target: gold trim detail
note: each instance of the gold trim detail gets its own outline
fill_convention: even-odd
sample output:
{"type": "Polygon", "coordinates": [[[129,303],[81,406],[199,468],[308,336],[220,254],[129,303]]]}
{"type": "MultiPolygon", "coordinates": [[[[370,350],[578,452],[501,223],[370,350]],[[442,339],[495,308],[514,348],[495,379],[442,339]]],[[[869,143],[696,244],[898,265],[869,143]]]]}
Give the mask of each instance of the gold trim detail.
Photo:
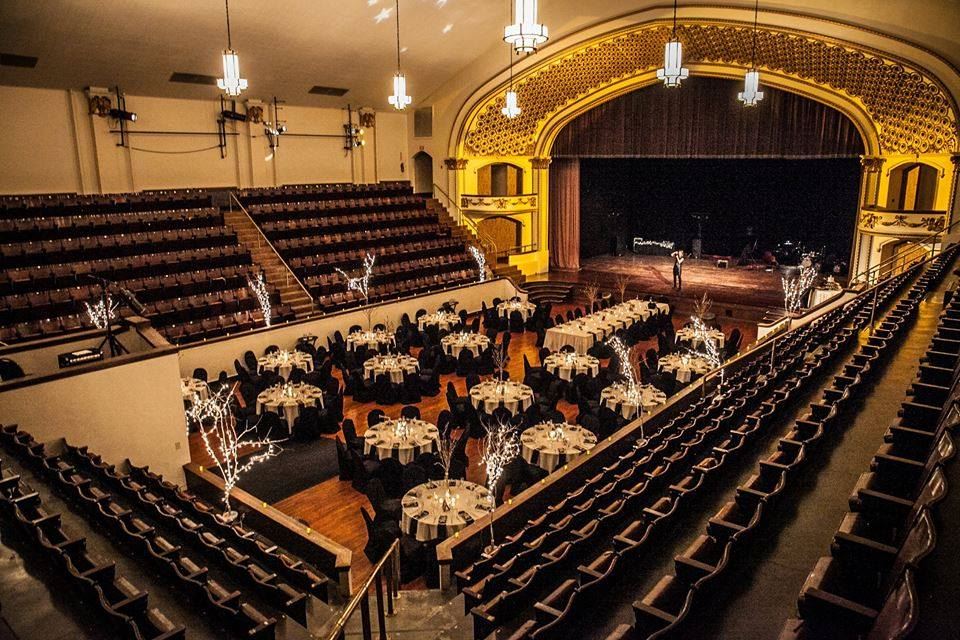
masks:
{"type": "MultiPolygon", "coordinates": [[[[936,78],[929,73],[848,43],[830,42],[810,36],[762,27],[757,34],[757,59],[763,61],[762,69],[815,85],[863,105],[877,132],[882,153],[915,153],[948,152],[958,149],[957,117],[953,103],[936,78]]],[[[533,154],[540,131],[554,114],[604,88],[658,68],[662,61],[664,44],[670,36],[669,25],[658,23],[614,34],[548,60],[513,83],[523,109],[519,117],[508,119],[500,113],[504,100],[502,90],[490,95],[472,114],[465,139],[466,147],[477,155],[518,156],[533,154]]],[[[685,24],[679,29],[686,62],[749,67],[751,58],[751,30],[740,24],[685,24]]]]}
{"type": "Polygon", "coordinates": [[[445,168],[449,170],[462,170],[466,168],[469,159],[459,158],[445,158],[443,161],[445,168]]]}
{"type": "Polygon", "coordinates": [[[523,208],[535,209],[537,205],[537,196],[535,195],[508,197],[492,197],[476,195],[461,195],[461,209],[469,209],[478,207],[489,208],[500,210],[523,208]]]}

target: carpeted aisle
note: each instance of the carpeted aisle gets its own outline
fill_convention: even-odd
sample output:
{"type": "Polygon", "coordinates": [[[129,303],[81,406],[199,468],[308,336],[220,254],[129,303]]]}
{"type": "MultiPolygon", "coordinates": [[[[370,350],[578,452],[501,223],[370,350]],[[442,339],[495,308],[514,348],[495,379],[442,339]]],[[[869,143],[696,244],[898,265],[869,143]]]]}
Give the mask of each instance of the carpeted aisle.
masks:
{"type": "MultiPolygon", "coordinates": [[[[338,466],[335,440],[327,438],[319,438],[314,441],[305,443],[295,442],[286,442],[282,444],[283,450],[279,455],[255,465],[241,476],[237,486],[263,501],[272,504],[338,475],[338,466]]],[[[214,467],[213,472],[220,473],[214,467]]]]}

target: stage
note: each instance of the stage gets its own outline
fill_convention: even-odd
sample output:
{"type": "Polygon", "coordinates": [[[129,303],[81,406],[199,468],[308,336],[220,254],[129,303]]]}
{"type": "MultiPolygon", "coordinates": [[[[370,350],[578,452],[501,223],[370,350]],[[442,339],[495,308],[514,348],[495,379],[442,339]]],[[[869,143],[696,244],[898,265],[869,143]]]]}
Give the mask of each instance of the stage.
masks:
{"type": "Polygon", "coordinates": [[[604,255],[582,260],[580,272],[551,271],[550,280],[574,282],[584,285],[597,282],[602,290],[617,293],[616,277],[625,274],[631,278],[629,291],[698,300],[706,292],[713,301],[726,304],[779,309],[783,304],[780,270],[766,271],[762,266],[738,267],[731,262],[727,268],[718,268],[714,260],[686,258],[683,267],[683,290],[679,292],[673,288],[672,272],[673,260],[668,256],[657,256],[629,254],[622,256],[604,255]]]}

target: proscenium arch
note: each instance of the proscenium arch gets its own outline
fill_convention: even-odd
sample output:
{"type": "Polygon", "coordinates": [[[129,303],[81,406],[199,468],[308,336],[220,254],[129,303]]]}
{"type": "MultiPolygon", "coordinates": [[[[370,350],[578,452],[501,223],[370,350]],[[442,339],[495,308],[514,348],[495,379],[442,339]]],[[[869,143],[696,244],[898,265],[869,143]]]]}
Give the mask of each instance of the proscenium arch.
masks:
{"type": "MultiPolygon", "coordinates": [[[[867,154],[953,152],[958,146],[956,102],[938,78],[914,64],[860,45],[787,28],[761,25],[758,42],[762,84],[800,94],[841,111],[855,123],[864,140],[867,154]]],[[[599,35],[569,47],[521,71],[514,83],[526,111],[513,121],[499,115],[507,79],[499,76],[472,96],[461,111],[451,135],[451,155],[463,158],[489,156],[514,157],[547,155],[559,128],[573,117],[609,99],[653,83],[671,23],[659,17],[599,35]]],[[[750,64],[749,46],[751,25],[741,21],[685,18],[680,27],[692,83],[697,74],[739,79],[750,64]]]]}

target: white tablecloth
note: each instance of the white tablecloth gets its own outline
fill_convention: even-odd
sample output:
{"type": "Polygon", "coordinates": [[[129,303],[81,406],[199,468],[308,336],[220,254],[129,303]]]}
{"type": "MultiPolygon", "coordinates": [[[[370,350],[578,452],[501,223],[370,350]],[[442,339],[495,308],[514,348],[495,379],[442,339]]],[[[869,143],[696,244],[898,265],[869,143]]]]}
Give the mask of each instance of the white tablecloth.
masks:
{"type": "Polygon", "coordinates": [[[500,316],[508,318],[513,311],[519,311],[525,320],[531,317],[536,310],[536,305],[530,302],[518,301],[507,301],[499,304],[497,308],[500,316]]]}
{"type": "MultiPolygon", "coordinates": [[[[694,349],[698,348],[701,344],[701,340],[697,335],[693,327],[686,327],[676,331],[676,342],[679,343],[689,344],[694,349]]],[[[708,338],[711,339],[718,349],[723,349],[725,342],[725,337],[722,331],[715,329],[710,329],[708,332],[708,338]]]]}
{"type": "Polygon", "coordinates": [[[543,346],[552,351],[557,351],[569,344],[579,353],[584,353],[597,342],[604,340],[620,328],[627,328],[649,317],[654,313],[669,308],[663,303],[655,303],[655,309],[651,309],[645,301],[632,300],[551,328],[547,330],[543,346]]]}
{"type": "Polygon", "coordinates": [[[673,373],[678,382],[687,383],[695,376],[699,377],[711,370],[712,367],[707,360],[698,356],[689,356],[674,354],[670,354],[659,359],[659,365],[660,369],[668,373],[673,373]]]}
{"type": "Polygon", "coordinates": [[[419,370],[419,364],[416,358],[405,355],[377,355],[365,361],[363,366],[367,379],[375,379],[378,375],[386,373],[389,374],[391,382],[398,384],[403,383],[405,373],[417,373],[419,370]]]}
{"type": "Polygon", "coordinates": [[[597,443],[596,435],[577,425],[565,424],[541,423],[524,431],[521,435],[521,450],[523,458],[528,462],[536,465],[550,472],[592,449],[597,443]]]}
{"type": "Polygon", "coordinates": [[[296,385],[290,384],[286,385],[276,385],[265,390],[257,396],[257,415],[266,410],[277,412],[286,423],[288,428],[292,430],[293,425],[300,413],[300,408],[306,406],[315,406],[319,408],[323,408],[323,393],[321,389],[312,385],[302,384],[296,385]]]}
{"type": "Polygon", "coordinates": [[[398,428],[399,420],[387,419],[380,423],[368,428],[364,435],[364,452],[368,455],[375,451],[379,459],[393,458],[399,460],[403,465],[411,462],[422,453],[434,451],[439,435],[437,427],[430,423],[420,420],[405,420],[401,423],[406,425],[406,437],[398,428]]]}
{"type": "Polygon", "coordinates": [[[564,380],[571,381],[576,374],[585,374],[592,378],[598,375],[600,364],[598,359],[592,356],[573,353],[555,353],[547,357],[544,361],[544,368],[550,373],[564,380]]]}
{"type": "Polygon", "coordinates": [[[453,333],[441,339],[441,344],[445,353],[457,358],[463,349],[469,349],[475,357],[478,357],[482,351],[486,349],[490,341],[485,335],[474,333],[453,333]]]}
{"type": "Polygon", "coordinates": [[[460,322],[460,318],[457,314],[443,311],[439,311],[434,313],[422,315],[418,320],[418,325],[421,330],[425,330],[429,326],[436,326],[441,330],[448,330],[460,322]]]}
{"type": "Polygon", "coordinates": [[[493,509],[488,489],[476,484],[459,480],[450,480],[424,483],[407,492],[402,499],[402,511],[401,526],[403,531],[421,542],[447,538],[475,521],[487,516],[493,509]],[[445,510],[444,497],[448,491],[452,499],[445,510]]]}
{"type": "Polygon", "coordinates": [[[209,397],[209,389],[207,383],[197,378],[181,378],[181,390],[183,399],[192,404],[195,396],[199,396],[200,400],[205,402],[209,397]]]}
{"type": "Polygon", "coordinates": [[[288,379],[293,368],[297,367],[307,372],[313,371],[313,362],[311,356],[305,353],[294,351],[286,351],[282,350],[265,355],[258,359],[258,371],[262,372],[265,370],[276,371],[284,380],[288,379]]]}
{"type": "Polygon", "coordinates": [[[385,331],[355,331],[347,336],[346,341],[347,348],[352,351],[361,345],[365,345],[369,349],[377,351],[395,345],[395,336],[385,331]]]}
{"type": "Polygon", "coordinates": [[[513,415],[526,410],[532,405],[534,398],[533,390],[528,386],[515,381],[509,381],[500,382],[493,380],[488,380],[476,385],[470,390],[469,394],[474,407],[488,413],[492,413],[497,407],[502,405],[513,415]]]}
{"type": "MultiPolygon", "coordinates": [[[[614,411],[618,411],[624,418],[629,420],[638,416],[638,408],[637,399],[629,397],[625,384],[617,383],[603,389],[601,393],[601,399],[605,406],[614,411]]],[[[651,385],[641,385],[638,387],[640,404],[645,411],[650,411],[655,407],[665,403],[667,399],[666,394],[651,385]]]]}

